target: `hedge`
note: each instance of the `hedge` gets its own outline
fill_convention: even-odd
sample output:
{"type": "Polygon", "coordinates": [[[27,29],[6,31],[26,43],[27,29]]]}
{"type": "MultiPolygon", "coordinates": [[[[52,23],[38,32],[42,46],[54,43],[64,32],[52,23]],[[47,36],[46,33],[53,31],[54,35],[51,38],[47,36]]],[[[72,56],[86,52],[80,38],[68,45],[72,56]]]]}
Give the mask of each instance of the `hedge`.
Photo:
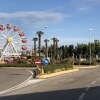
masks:
{"type": "Polygon", "coordinates": [[[49,64],[49,65],[42,67],[44,68],[44,72],[47,73],[51,73],[64,70],[71,69],[74,67],[72,65],[64,64],[49,64]]]}
{"type": "MultiPolygon", "coordinates": [[[[82,61],[78,62],[80,61],[76,61],[75,60],[74,65],[90,65],[90,61],[82,61]]],[[[94,61],[93,62],[92,60],[91,65],[96,65],[98,63],[94,61]]]]}
{"type": "Polygon", "coordinates": [[[7,64],[0,64],[0,67],[37,67],[35,65],[31,64],[14,64],[10,63],[12,64],[9,63],[7,64]]]}

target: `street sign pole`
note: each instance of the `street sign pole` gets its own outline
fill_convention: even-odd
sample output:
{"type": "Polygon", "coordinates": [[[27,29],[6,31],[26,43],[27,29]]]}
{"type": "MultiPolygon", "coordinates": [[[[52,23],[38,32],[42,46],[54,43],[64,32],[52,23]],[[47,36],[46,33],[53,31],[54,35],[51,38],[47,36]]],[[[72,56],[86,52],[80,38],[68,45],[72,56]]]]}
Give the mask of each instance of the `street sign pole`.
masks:
{"type": "MultiPolygon", "coordinates": [[[[44,57],[43,62],[46,66],[49,62],[50,61],[46,58],[45,59],[44,57]]],[[[42,65],[42,69],[41,74],[44,75],[44,70],[42,65]]]]}

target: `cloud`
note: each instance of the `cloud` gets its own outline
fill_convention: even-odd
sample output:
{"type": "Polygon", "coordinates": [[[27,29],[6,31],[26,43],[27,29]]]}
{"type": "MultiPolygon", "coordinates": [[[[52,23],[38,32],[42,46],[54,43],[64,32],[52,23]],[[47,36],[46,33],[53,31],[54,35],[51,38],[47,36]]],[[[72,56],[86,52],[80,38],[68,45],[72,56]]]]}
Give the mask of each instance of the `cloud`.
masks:
{"type": "Polygon", "coordinates": [[[81,7],[77,9],[80,11],[87,11],[89,9],[86,7],[81,7]]]}
{"type": "Polygon", "coordinates": [[[22,21],[24,24],[29,25],[34,25],[32,26],[45,23],[49,22],[50,23],[52,23],[57,22],[62,20],[66,17],[71,17],[68,15],[66,15],[62,13],[56,12],[41,12],[37,11],[39,12],[31,11],[33,12],[23,12],[9,13],[0,13],[0,20],[1,22],[5,20],[17,20],[22,21]]]}
{"type": "Polygon", "coordinates": [[[88,0],[89,3],[95,4],[100,3],[100,0],[88,0]]]}
{"type": "Polygon", "coordinates": [[[94,7],[100,6],[100,0],[82,0],[84,1],[80,0],[81,1],[77,0],[77,2],[75,3],[78,11],[80,11],[84,13],[85,12],[87,12],[93,9],[94,9],[94,7]]]}
{"type": "Polygon", "coordinates": [[[84,0],[79,2],[78,0],[79,4],[84,5],[91,6],[89,5],[98,4],[100,3],[100,0],[84,0]]]}

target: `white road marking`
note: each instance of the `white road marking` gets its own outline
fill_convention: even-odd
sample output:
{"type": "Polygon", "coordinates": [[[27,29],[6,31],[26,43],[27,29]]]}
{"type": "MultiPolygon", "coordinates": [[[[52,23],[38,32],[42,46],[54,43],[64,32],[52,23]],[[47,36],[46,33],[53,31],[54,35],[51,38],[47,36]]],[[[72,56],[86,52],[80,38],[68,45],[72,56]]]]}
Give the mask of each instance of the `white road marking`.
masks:
{"type": "Polygon", "coordinates": [[[86,88],[84,93],[82,93],[78,99],[79,100],[83,100],[84,97],[86,93],[91,87],[93,85],[97,82],[95,81],[94,81],[86,88]]]}
{"type": "Polygon", "coordinates": [[[82,100],[85,94],[86,93],[82,93],[78,99],[78,100],[82,100]]]}
{"type": "Polygon", "coordinates": [[[92,85],[96,83],[96,81],[94,81],[90,84],[92,85]]]}
{"type": "Polygon", "coordinates": [[[29,70],[26,71],[30,72],[33,76],[33,72],[29,70]]]}
{"type": "Polygon", "coordinates": [[[15,86],[5,90],[0,92],[0,94],[1,94],[5,93],[10,92],[17,89],[30,85],[34,83],[39,82],[39,80],[36,81],[35,79],[33,83],[33,81],[29,81],[32,77],[33,74],[32,71],[29,71],[32,75],[26,80],[23,82],[15,86]]]}
{"type": "Polygon", "coordinates": [[[45,80],[46,79],[36,79],[34,80],[27,80],[29,81],[22,83],[24,84],[20,84],[14,87],[8,89],[1,92],[0,93],[1,94],[7,93],[12,91],[15,90],[28,86],[34,84],[38,83],[45,80]]]}
{"type": "Polygon", "coordinates": [[[25,87],[30,85],[38,83],[47,79],[32,79],[34,80],[30,80],[25,83],[23,83],[25,84],[19,87],[20,88],[25,87]]]}
{"type": "Polygon", "coordinates": [[[90,88],[92,86],[88,86],[85,90],[87,92],[90,88]]]}

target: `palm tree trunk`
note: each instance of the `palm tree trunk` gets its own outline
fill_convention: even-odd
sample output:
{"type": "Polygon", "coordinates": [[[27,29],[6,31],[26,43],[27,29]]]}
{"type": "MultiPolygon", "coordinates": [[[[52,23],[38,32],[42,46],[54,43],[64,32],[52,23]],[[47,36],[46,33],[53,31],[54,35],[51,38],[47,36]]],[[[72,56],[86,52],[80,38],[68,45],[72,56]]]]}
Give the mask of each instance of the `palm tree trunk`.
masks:
{"type": "Polygon", "coordinates": [[[39,59],[41,59],[40,54],[41,42],[41,35],[39,33],[39,59]]]}

